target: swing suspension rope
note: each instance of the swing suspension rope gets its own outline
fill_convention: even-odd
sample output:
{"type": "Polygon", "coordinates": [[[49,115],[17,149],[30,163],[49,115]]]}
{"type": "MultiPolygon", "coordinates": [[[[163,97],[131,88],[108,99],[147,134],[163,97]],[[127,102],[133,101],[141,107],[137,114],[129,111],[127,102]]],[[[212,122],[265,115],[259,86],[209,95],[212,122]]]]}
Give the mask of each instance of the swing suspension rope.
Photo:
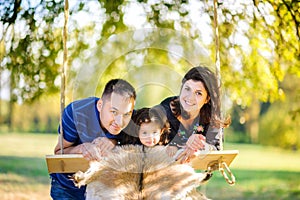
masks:
{"type": "Polygon", "coordinates": [[[62,118],[63,112],[65,105],[65,94],[66,76],[66,72],[68,64],[68,58],[67,39],[68,29],[67,24],[68,26],[69,10],[69,4],[68,0],[65,0],[64,9],[64,18],[63,37],[63,63],[61,69],[61,83],[60,102],[60,151],[61,149],[60,153],[63,154],[63,133],[62,118]]]}
{"type": "MultiPolygon", "coordinates": [[[[68,26],[69,12],[69,4],[68,0],[65,0],[64,9],[64,16],[63,39],[63,63],[61,69],[61,81],[60,104],[60,149],[61,149],[60,153],[63,154],[63,132],[62,119],[63,111],[65,107],[65,94],[66,76],[66,72],[68,65],[68,54],[67,43],[68,29],[67,24],[68,26]]],[[[214,0],[214,29],[215,43],[215,47],[216,51],[215,52],[216,56],[215,59],[216,75],[218,79],[218,85],[220,88],[221,81],[220,68],[219,35],[218,29],[217,10],[217,0],[214,0]]],[[[225,179],[227,183],[231,185],[235,184],[235,177],[234,177],[226,163],[220,160],[219,160],[218,164],[213,167],[208,167],[208,171],[213,171],[218,169],[221,173],[225,179]],[[231,181],[227,176],[226,172],[230,175],[231,179],[231,181]]],[[[220,146],[220,150],[223,150],[223,144],[222,137],[223,136],[219,137],[220,146]]]]}
{"type": "MultiPolygon", "coordinates": [[[[218,21],[217,10],[218,4],[217,0],[214,0],[213,6],[214,14],[214,18],[213,16],[214,22],[214,29],[215,47],[215,62],[216,74],[218,82],[218,88],[220,88],[221,84],[220,64],[220,60],[219,41],[218,21]]],[[[219,138],[220,150],[223,150],[223,135],[221,130],[220,129],[219,136],[220,136],[219,138]]]]}
{"type": "MultiPolygon", "coordinates": [[[[65,105],[65,94],[66,76],[66,72],[68,65],[68,52],[67,45],[68,29],[67,24],[68,26],[69,12],[69,4],[68,0],[65,0],[64,9],[64,17],[63,38],[63,63],[61,71],[61,75],[60,104],[60,144],[61,154],[63,154],[63,133],[62,120],[62,116],[65,105]]],[[[216,53],[215,60],[216,74],[218,81],[218,87],[220,88],[221,83],[220,64],[219,40],[218,22],[217,13],[217,8],[218,4],[217,0],[214,0],[213,6],[214,14],[214,26],[215,48],[215,55],[216,53]]],[[[219,140],[220,146],[220,150],[223,150],[223,143],[222,139],[223,137],[221,133],[220,134],[219,140]]]]}
{"type": "MultiPolygon", "coordinates": [[[[221,83],[220,62],[220,44],[219,39],[218,20],[218,12],[217,14],[218,1],[216,0],[214,0],[213,4],[214,16],[214,27],[215,47],[215,55],[216,53],[215,60],[216,74],[218,81],[218,86],[220,89],[221,83]]],[[[235,183],[235,177],[225,162],[220,159],[217,165],[215,165],[215,169],[208,167],[208,171],[218,170],[216,169],[218,169],[223,176],[226,181],[229,185],[234,185],[235,183]],[[228,174],[229,175],[231,179],[229,179],[228,174]]],[[[223,136],[222,132],[219,133],[220,137],[219,136],[220,149],[222,152],[223,148],[223,136]]]]}
{"type": "Polygon", "coordinates": [[[214,12],[214,28],[215,46],[215,55],[216,53],[215,60],[216,74],[218,81],[218,85],[220,88],[221,82],[220,65],[220,55],[219,48],[220,50],[219,39],[218,22],[217,10],[218,4],[217,0],[214,0],[213,8],[214,12]]]}
{"type": "MultiPolygon", "coordinates": [[[[68,26],[69,10],[69,4],[68,0],[65,0],[64,9],[64,17],[63,38],[63,63],[61,71],[61,83],[60,104],[60,133],[61,135],[60,140],[60,144],[61,154],[63,154],[63,133],[62,120],[62,116],[65,105],[65,94],[66,76],[66,72],[68,64],[68,54],[67,43],[68,29],[67,24],[68,26]]],[[[214,26],[215,48],[215,55],[216,53],[215,60],[216,74],[218,81],[218,85],[220,88],[221,82],[220,66],[219,37],[218,25],[217,8],[218,4],[217,0],[214,0],[213,6],[214,14],[214,26]]],[[[222,138],[224,137],[220,136],[219,139],[220,146],[220,150],[223,150],[223,143],[222,138]]],[[[222,135],[221,133],[219,134],[222,135]]]]}

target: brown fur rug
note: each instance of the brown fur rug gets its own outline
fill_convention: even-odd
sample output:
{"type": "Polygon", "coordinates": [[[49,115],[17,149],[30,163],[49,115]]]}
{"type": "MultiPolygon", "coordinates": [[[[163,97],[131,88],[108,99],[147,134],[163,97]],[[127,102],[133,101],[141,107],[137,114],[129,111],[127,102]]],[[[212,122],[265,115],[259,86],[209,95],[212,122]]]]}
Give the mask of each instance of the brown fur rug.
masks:
{"type": "Polygon", "coordinates": [[[117,146],[109,156],[99,162],[94,161],[90,163],[90,168],[84,173],[80,171],[73,176],[74,183],[79,187],[87,184],[86,199],[89,200],[99,199],[136,200],[142,199],[149,200],[193,199],[197,200],[208,199],[195,188],[203,183],[207,173],[195,173],[193,168],[186,164],[179,164],[175,162],[174,158],[168,156],[166,152],[166,147],[162,146],[157,146],[153,148],[144,148],[141,146],[126,145],[128,146],[117,146]]]}

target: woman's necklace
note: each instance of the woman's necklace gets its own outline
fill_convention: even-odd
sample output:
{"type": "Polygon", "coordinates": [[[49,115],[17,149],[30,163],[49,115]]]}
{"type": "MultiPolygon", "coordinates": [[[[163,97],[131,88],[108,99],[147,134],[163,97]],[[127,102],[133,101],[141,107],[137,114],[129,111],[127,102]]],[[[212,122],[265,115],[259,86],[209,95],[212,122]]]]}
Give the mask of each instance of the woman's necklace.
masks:
{"type": "Polygon", "coordinates": [[[181,117],[178,118],[181,124],[181,128],[179,128],[178,133],[179,136],[184,136],[188,135],[188,137],[193,134],[197,133],[199,134],[204,132],[204,128],[203,126],[199,124],[199,116],[192,119],[190,119],[186,120],[181,117]]]}
{"type": "Polygon", "coordinates": [[[201,125],[198,124],[200,123],[196,123],[193,127],[192,130],[187,130],[184,128],[186,130],[179,129],[178,133],[180,137],[186,136],[187,134],[188,131],[190,133],[191,131],[191,135],[194,134],[198,134],[203,133],[204,129],[205,128],[201,125]]]}

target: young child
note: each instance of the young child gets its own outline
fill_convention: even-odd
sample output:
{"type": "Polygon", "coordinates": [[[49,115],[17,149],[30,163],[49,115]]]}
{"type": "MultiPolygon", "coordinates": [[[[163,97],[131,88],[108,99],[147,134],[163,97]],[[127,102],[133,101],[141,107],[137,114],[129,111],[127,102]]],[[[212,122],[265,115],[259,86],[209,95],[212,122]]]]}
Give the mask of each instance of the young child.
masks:
{"type": "Polygon", "coordinates": [[[166,116],[161,106],[156,106],[151,108],[142,108],[135,111],[132,117],[132,121],[129,129],[127,129],[127,133],[126,144],[132,144],[143,145],[147,147],[153,147],[156,145],[166,145],[168,142],[168,137],[170,130],[170,126],[166,116]]]}

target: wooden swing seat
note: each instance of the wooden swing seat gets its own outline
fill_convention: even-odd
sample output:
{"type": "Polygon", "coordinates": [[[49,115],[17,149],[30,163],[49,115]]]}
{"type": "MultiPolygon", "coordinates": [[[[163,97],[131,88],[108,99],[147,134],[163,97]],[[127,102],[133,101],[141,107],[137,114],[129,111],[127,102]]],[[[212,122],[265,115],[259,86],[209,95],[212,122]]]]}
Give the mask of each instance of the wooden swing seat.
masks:
{"type": "MultiPolygon", "coordinates": [[[[89,167],[89,162],[80,154],[63,154],[59,155],[46,155],[46,160],[48,168],[48,173],[74,173],[78,171],[82,171],[85,172],[89,167]]],[[[209,168],[214,167],[214,165],[224,162],[229,166],[237,155],[239,153],[238,150],[224,150],[222,151],[215,151],[199,153],[197,157],[194,158],[191,162],[192,167],[196,170],[206,170],[209,168]]]]}

